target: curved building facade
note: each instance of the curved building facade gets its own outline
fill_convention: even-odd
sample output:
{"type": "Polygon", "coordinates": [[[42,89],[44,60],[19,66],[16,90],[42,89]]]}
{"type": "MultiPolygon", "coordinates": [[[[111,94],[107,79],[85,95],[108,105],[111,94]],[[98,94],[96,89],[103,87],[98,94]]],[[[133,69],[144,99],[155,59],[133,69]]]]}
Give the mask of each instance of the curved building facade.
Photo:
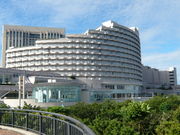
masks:
{"type": "Polygon", "coordinates": [[[128,28],[118,24],[112,21],[108,21],[101,24],[103,25],[94,30],[89,30],[83,34],[79,34],[67,35],[63,38],[46,40],[40,40],[36,41],[36,45],[32,46],[17,48],[11,48],[6,51],[6,67],[10,68],[14,68],[27,70],[40,71],[48,71],[55,72],[59,73],[62,77],[74,76],[88,83],[91,88],[118,89],[139,89],[142,83],[142,73],[141,56],[139,34],[137,28],[128,28]]]}

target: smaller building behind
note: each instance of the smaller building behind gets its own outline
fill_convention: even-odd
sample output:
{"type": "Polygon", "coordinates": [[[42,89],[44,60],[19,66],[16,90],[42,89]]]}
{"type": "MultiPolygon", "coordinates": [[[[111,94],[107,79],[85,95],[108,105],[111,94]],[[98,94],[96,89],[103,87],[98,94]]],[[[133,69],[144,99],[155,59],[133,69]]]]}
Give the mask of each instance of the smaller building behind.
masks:
{"type": "Polygon", "coordinates": [[[162,89],[170,89],[175,88],[173,87],[177,85],[177,75],[176,68],[174,67],[172,67],[165,71],[161,71],[157,69],[149,67],[150,66],[142,66],[143,80],[143,85],[145,89],[155,88],[162,89]]]}

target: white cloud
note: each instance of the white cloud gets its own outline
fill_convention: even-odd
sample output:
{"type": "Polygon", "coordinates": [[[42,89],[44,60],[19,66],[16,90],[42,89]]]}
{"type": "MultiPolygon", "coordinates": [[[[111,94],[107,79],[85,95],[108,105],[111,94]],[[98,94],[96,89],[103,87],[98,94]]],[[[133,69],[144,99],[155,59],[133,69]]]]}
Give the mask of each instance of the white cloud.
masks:
{"type": "MultiPolygon", "coordinates": [[[[177,69],[178,75],[179,77],[180,75],[180,62],[178,59],[180,56],[180,50],[178,44],[179,42],[180,44],[180,28],[179,30],[180,24],[180,19],[178,16],[180,13],[180,2],[179,0],[175,0],[171,1],[167,0],[134,0],[133,5],[132,3],[126,7],[123,11],[123,12],[126,16],[126,23],[127,25],[131,25],[138,26],[140,30],[140,35],[142,50],[142,63],[146,65],[153,66],[151,67],[162,69],[167,69],[168,67],[175,66],[177,69]]],[[[180,83],[180,76],[177,81],[180,83]]]]}
{"type": "MultiPolygon", "coordinates": [[[[148,49],[151,48],[157,49],[158,47],[162,47],[160,48],[163,49],[163,44],[168,41],[177,40],[180,36],[178,27],[180,27],[180,19],[178,16],[180,13],[180,1],[178,0],[168,1],[170,0],[133,0],[127,7],[123,9],[117,9],[120,11],[125,15],[125,24],[131,26],[135,26],[139,27],[140,31],[140,35],[143,51],[152,51],[148,49]]],[[[117,15],[115,12],[113,16],[117,15]]]]}
{"type": "Polygon", "coordinates": [[[151,51],[148,49],[157,49],[159,46],[160,45],[164,43],[164,40],[160,40],[158,39],[163,32],[165,30],[160,26],[155,26],[153,27],[152,25],[152,27],[144,29],[145,30],[141,30],[140,35],[141,44],[145,46],[143,46],[144,51],[146,50],[151,51]]]}
{"type": "Polygon", "coordinates": [[[5,23],[27,25],[40,25],[49,26],[64,27],[72,31],[75,29],[80,30],[83,26],[85,30],[89,28],[94,28],[102,22],[106,20],[112,19],[123,25],[128,26],[135,26],[139,27],[140,31],[140,35],[143,57],[143,63],[152,66],[156,68],[166,68],[170,66],[175,66],[178,68],[178,72],[180,72],[180,65],[177,58],[180,57],[179,50],[173,51],[178,48],[177,43],[180,42],[180,20],[179,16],[180,12],[180,0],[125,0],[27,0],[23,1],[17,0],[11,0],[11,2],[0,2],[0,25],[5,23]],[[176,41],[175,45],[172,44],[172,41],[176,41]],[[167,51],[167,45],[171,49],[167,51]],[[170,53],[161,53],[162,52],[168,52],[170,53]]]}

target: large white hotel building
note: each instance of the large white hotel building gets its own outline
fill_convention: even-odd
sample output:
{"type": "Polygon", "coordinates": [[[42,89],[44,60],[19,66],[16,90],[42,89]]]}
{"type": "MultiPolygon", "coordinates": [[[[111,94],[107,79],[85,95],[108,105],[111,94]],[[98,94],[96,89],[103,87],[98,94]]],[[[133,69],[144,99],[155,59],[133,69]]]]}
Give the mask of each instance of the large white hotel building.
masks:
{"type": "MultiPolygon", "coordinates": [[[[5,66],[8,68],[12,68],[35,71],[45,71],[56,72],[63,77],[74,76],[86,82],[88,81],[91,87],[99,88],[114,87],[120,88],[137,89],[142,85],[142,76],[141,61],[140,44],[138,30],[135,28],[128,28],[111,21],[103,23],[100,27],[94,30],[89,30],[83,34],[79,34],[69,35],[64,36],[63,30],[60,30],[60,37],[53,39],[50,36],[48,39],[47,33],[45,40],[41,38],[32,44],[23,44],[23,46],[18,45],[18,42],[15,42],[12,46],[10,43],[13,42],[13,36],[7,35],[6,36],[7,41],[12,40],[6,45],[8,49],[6,50],[5,57],[6,57],[5,66]],[[100,82],[98,87],[97,81],[100,82]]],[[[22,28],[14,26],[14,33],[25,30],[23,26],[22,28]]],[[[30,41],[28,35],[25,39],[30,41]]],[[[5,29],[11,31],[10,27],[5,29]]],[[[52,31],[49,35],[54,35],[52,31]]],[[[36,34],[37,38],[40,35],[36,34]]]]}
{"type": "Polygon", "coordinates": [[[89,96],[94,94],[94,98],[113,97],[111,98],[133,97],[138,96],[143,87],[143,80],[141,58],[141,52],[139,34],[138,29],[134,27],[130,28],[120,25],[112,21],[103,22],[102,25],[96,29],[91,29],[82,34],[65,34],[65,29],[49,28],[37,27],[17,26],[5,25],[3,32],[3,60],[2,62],[4,67],[32,71],[42,71],[57,74],[62,78],[72,78],[77,79],[87,86],[83,86],[83,91],[90,91],[89,96]]]}

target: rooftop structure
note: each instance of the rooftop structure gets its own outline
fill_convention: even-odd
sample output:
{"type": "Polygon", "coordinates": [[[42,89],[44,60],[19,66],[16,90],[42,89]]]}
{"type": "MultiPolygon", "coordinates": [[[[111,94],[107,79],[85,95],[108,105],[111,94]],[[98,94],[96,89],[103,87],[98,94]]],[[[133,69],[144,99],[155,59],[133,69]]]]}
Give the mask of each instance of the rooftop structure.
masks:
{"type": "Polygon", "coordinates": [[[4,25],[3,30],[3,38],[2,55],[2,64],[4,68],[6,65],[6,50],[10,49],[11,48],[19,48],[27,46],[33,46],[35,45],[35,41],[39,39],[55,39],[59,38],[64,37],[64,34],[65,30],[61,28],[56,28],[40,27],[22,26],[8,25],[4,25]]]}

